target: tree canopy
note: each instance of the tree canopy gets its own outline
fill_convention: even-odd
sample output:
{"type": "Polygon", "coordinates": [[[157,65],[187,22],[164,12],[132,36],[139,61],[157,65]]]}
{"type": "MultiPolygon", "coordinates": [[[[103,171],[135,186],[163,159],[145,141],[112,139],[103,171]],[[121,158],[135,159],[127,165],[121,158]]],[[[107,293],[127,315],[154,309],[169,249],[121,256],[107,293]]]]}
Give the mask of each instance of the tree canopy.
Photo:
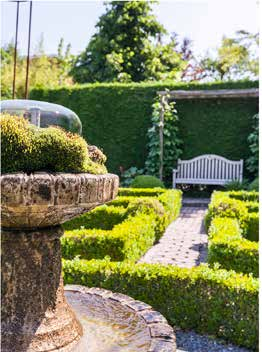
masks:
{"type": "Polygon", "coordinates": [[[187,61],[183,58],[181,53],[175,50],[176,46],[175,38],[171,39],[168,43],[162,44],[162,37],[167,33],[163,26],[158,22],[152,10],[152,1],[113,1],[106,4],[106,13],[101,16],[96,26],[98,31],[92,37],[86,49],[78,57],[73,68],[72,73],[75,81],[80,83],[89,82],[107,82],[116,81],[125,82],[132,81],[137,82],[147,80],[179,79],[184,68],[186,67],[187,61]]]}
{"type": "Polygon", "coordinates": [[[208,78],[212,80],[226,80],[249,79],[258,79],[258,51],[259,37],[258,33],[254,34],[248,32],[244,30],[241,30],[236,32],[235,36],[229,37],[223,36],[221,44],[213,53],[207,53],[201,60],[197,60],[187,69],[187,76],[191,78],[191,80],[202,80],[208,78]]]}
{"type": "MultiPolygon", "coordinates": [[[[44,50],[43,37],[41,37],[39,41],[36,49],[30,60],[29,81],[30,87],[54,87],[58,85],[69,85],[73,83],[72,79],[69,75],[69,70],[71,69],[73,57],[70,52],[70,44],[64,50],[64,41],[62,37],[58,46],[58,53],[55,55],[49,56],[45,54],[44,50]]],[[[14,45],[12,42],[1,48],[1,94],[2,98],[11,98],[12,94],[13,71],[14,59],[13,57],[14,53],[14,45]]],[[[25,90],[26,64],[26,57],[21,55],[18,50],[17,56],[16,81],[16,98],[23,98],[25,90]]]]}

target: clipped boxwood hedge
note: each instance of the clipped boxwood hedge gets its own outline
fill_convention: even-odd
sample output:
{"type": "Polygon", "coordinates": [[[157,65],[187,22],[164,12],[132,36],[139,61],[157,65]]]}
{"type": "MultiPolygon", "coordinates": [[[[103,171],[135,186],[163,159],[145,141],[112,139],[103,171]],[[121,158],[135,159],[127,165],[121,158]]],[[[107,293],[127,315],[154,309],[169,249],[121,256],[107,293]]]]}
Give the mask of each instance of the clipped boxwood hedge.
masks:
{"type": "Polygon", "coordinates": [[[119,207],[103,205],[89,212],[79,216],[63,224],[63,228],[68,231],[68,230],[85,229],[92,229],[111,230],[116,225],[122,222],[126,217],[126,209],[123,207],[119,207]]]}
{"type": "Polygon", "coordinates": [[[71,259],[77,256],[87,259],[101,259],[108,255],[112,261],[132,260],[136,262],[163,234],[168,224],[179,215],[181,204],[182,193],[178,190],[168,190],[163,192],[157,197],[119,197],[108,206],[100,207],[87,214],[81,216],[68,222],[63,225],[66,230],[64,235],[61,239],[62,251],[63,258],[71,259]]]}
{"type": "Polygon", "coordinates": [[[119,188],[118,196],[132,196],[134,197],[149,196],[153,197],[158,196],[163,193],[167,191],[166,190],[161,188],[152,188],[154,189],[142,188],[139,189],[135,188],[119,188]]]}
{"type": "Polygon", "coordinates": [[[209,264],[219,263],[222,268],[229,270],[235,270],[236,272],[251,273],[256,277],[258,277],[259,261],[259,247],[258,243],[246,239],[242,237],[239,223],[237,219],[215,217],[213,220],[209,229],[208,262],[209,264]]]}
{"type": "Polygon", "coordinates": [[[221,192],[215,191],[212,195],[207,214],[205,218],[205,223],[207,231],[209,227],[213,218],[218,217],[223,217],[236,218],[239,222],[239,224],[243,232],[243,236],[250,240],[254,241],[258,241],[259,235],[259,226],[258,205],[257,201],[251,201],[248,199],[252,199],[256,200],[258,196],[257,192],[251,192],[249,197],[247,191],[242,192],[221,192]]]}
{"type": "Polygon", "coordinates": [[[224,270],[214,270],[204,265],[190,269],[184,269],[172,266],[164,266],[157,264],[136,264],[125,262],[118,263],[105,260],[94,260],[90,261],[75,259],[76,260],[63,262],[64,279],[66,284],[79,284],[91,287],[101,287],[126,294],[143,301],[151,305],[168,319],[169,323],[185,329],[193,329],[201,333],[216,335],[238,345],[244,346],[248,348],[257,349],[258,341],[258,280],[254,278],[224,270]]]}
{"type": "Polygon", "coordinates": [[[101,259],[109,255],[112,261],[122,261],[127,259],[134,261],[140,258],[153,244],[155,240],[156,221],[154,214],[140,214],[136,216],[130,217],[121,223],[115,226],[111,231],[95,229],[78,229],[70,231],[66,231],[64,235],[61,239],[62,251],[63,258],[73,258],[76,256],[87,259],[101,259]]]}
{"type": "Polygon", "coordinates": [[[249,201],[258,202],[259,200],[259,193],[256,191],[248,191],[243,190],[239,191],[232,191],[225,193],[231,198],[232,198],[244,201],[249,201]]]}
{"type": "MultiPolygon", "coordinates": [[[[127,84],[111,83],[77,85],[68,87],[59,87],[54,89],[36,88],[30,91],[30,99],[45,101],[61,104],[75,111],[80,117],[83,127],[83,136],[89,143],[101,147],[109,158],[107,164],[109,171],[119,173],[120,166],[127,170],[130,166],[144,167],[147,152],[146,148],[147,142],[147,130],[151,125],[152,105],[158,91],[162,91],[166,88],[173,90],[241,89],[245,88],[258,87],[258,82],[241,81],[241,82],[191,83],[131,83],[127,84]]],[[[187,159],[204,154],[217,154],[233,160],[246,159],[249,155],[249,150],[247,138],[252,130],[251,117],[258,112],[258,98],[244,98],[224,99],[218,98],[216,99],[198,99],[177,100],[176,108],[179,116],[179,137],[183,142],[183,150],[182,159],[187,159]]]]}

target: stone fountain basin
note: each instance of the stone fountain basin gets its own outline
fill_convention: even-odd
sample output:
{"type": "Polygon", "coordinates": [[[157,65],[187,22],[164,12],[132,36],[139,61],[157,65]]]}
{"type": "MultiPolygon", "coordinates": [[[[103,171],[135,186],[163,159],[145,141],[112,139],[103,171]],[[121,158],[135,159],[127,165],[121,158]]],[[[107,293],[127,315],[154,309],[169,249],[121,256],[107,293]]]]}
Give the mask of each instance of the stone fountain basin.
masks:
{"type": "Polygon", "coordinates": [[[65,295],[69,304],[74,311],[83,328],[83,336],[75,347],[69,352],[170,352],[175,352],[176,348],[175,335],[172,327],[168,325],[167,320],[158,312],[153,310],[150,305],[134,299],[126,295],[99,288],[91,288],[75,285],[69,285],[65,287],[65,295]]]}
{"type": "Polygon", "coordinates": [[[96,175],[85,173],[58,173],[36,172],[31,174],[21,173],[17,173],[5,174],[1,176],[1,226],[5,228],[23,229],[30,228],[40,228],[58,225],[111,200],[115,198],[117,194],[119,182],[118,176],[112,174],[96,175]]]}

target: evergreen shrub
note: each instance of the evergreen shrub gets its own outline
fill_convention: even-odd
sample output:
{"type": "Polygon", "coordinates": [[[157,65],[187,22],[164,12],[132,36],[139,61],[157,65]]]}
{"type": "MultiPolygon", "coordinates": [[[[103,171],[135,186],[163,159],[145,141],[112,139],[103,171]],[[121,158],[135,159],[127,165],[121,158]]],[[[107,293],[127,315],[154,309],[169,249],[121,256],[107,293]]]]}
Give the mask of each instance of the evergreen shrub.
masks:
{"type": "Polygon", "coordinates": [[[136,176],[129,186],[132,188],[165,188],[165,187],[162,181],[160,181],[157,177],[148,175],[138,175],[140,176],[136,176]]]}

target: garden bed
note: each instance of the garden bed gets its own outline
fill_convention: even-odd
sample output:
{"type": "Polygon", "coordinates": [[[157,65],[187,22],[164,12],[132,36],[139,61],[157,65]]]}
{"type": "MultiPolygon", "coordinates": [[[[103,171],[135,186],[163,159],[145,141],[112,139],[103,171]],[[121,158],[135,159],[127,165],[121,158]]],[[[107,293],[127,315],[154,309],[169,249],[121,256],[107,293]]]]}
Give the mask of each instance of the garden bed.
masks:
{"type": "Polygon", "coordinates": [[[74,223],[70,222],[64,226],[69,230],[61,241],[65,259],[80,255],[82,259],[64,260],[64,275],[65,283],[100,287],[127,294],[151,305],[165,316],[170,323],[184,329],[192,329],[201,333],[215,335],[238,345],[256,350],[258,343],[258,275],[258,215],[258,196],[256,192],[214,192],[206,219],[206,223],[210,237],[208,255],[209,266],[205,265],[188,269],[158,264],[133,264],[155,242],[160,238],[168,224],[177,217],[181,204],[181,192],[173,190],[153,189],[120,189],[119,197],[107,206],[98,209],[74,223]],[[83,230],[79,226],[87,226],[83,230]],[[93,229],[99,225],[100,229],[93,229]],[[72,229],[77,225],[79,229],[72,229]],[[85,259],[97,258],[92,260],[85,259]]]}

